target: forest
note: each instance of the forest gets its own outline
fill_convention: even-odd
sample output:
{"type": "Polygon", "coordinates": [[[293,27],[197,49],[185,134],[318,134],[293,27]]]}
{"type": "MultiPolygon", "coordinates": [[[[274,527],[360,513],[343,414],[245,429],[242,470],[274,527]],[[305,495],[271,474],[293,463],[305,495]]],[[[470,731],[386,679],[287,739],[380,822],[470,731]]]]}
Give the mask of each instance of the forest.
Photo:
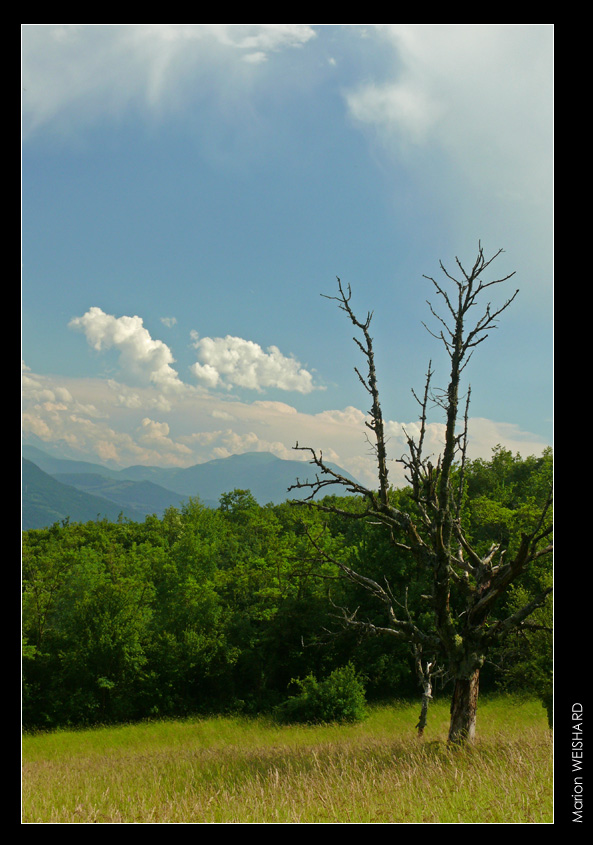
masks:
{"type": "MultiPolygon", "coordinates": [[[[72,523],[65,519],[47,528],[22,532],[23,726],[29,731],[207,714],[278,712],[309,681],[322,681],[346,666],[362,683],[368,701],[420,700],[421,692],[409,644],[373,631],[385,625],[385,610],[363,587],[343,577],[332,561],[337,558],[389,587],[393,594],[406,595],[409,609],[419,618],[430,610],[424,607],[427,576],[391,543],[387,526],[343,515],[364,513],[364,502],[358,496],[325,497],[326,512],[302,502],[260,505],[248,490],[233,490],[221,496],[218,507],[207,507],[195,498],[141,522],[127,520],[72,523]],[[344,624],[345,608],[370,624],[355,628],[344,624]]],[[[552,451],[524,458],[498,446],[489,460],[469,460],[464,467],[463,531],[480,555],[497,543],[512,552],[539,520],[552,482],[552,451]]],[[[551,715],[552,671],[552,600],[547,601],[490,653],[481,675],[481,691],[514,691],[538,697],[551,715]]],[[[506,618],[552,584],[552,556],[542,556],[501,596],[486,624],[506,618]]],[[[416,506],[410,488],[389,489],[392,505],[413,513],[416,506]]],[[[445,673],[435,679],[434,695],[450,695],[450,680],[445,673]]]]}

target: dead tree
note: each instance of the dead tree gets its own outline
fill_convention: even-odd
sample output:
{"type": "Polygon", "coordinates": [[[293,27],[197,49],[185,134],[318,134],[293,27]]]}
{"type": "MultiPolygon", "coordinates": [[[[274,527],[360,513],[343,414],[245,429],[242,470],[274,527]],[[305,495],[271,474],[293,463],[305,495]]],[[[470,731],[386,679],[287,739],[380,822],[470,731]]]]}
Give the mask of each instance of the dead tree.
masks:
{"type": "Polygon", "coordinates": [[[310,447],[294,447],[310,453],[310,463],[318,469],[315,481],[297,482],[292,488],[309,488],[310,494],[300,502],[352,518],[352,513],[314,498],[336,484],[363,497],[366,506],[362,517],[386,527],[394,547],[412,556],[419,571],[425,573],[431,589],[425,599],[431,608],[432,624],[427,628],[416,622],[405,597],[398,601],[388,588],[337,559],[331,559],[344,576],[368,590],[385,608],[387,623],[379,627],[344,611],[345,624],[392,635],[410,644],[424,691],[423,707],[418,728],[422,732],[431,691],[431,676],[437,668],[453,680],[449,742],[456,743],[474,740],[480,672],[489,649],[512,631],[525,627],[528,616],[545,601],[552,588],[545,589],[508,617],[497,613],[497,602],[538,557],[551,554],[551,493],[533,530],[522,534],[518,548],[511,558],[500,545],[493,545],[486,554],[479,554],[463,532],[461,517],[468,433],[469,387],[464,402],[461,392],[462,374],[475,348],[484,341],[500,315],[510,306],[519,291],[515,291],[499,308],[482,302],[486,291],[509,280],[514,274],[486,282],[485,273],[502,250],[487,260],[479,244],[477,258],[467,271],[456,257],[457,279],[439,262],[445,279],[442,283],[427,275],[443,305],[442,316],[428,301],[429,309],[440,328],[429,333],[443,344],[450,360],[447,388],[438,392],[432,387],[433,371],[429,363],[423,394],[416,398],[420,407],[420,426],[418,438],[406,435],[408,451],[402,459],[415,507],[414,513],[397,509],[390,494],[386,440],[370,332],[372,312],[359,321],[351,306],[351,290],[338,280],[338,296],[326,297],[336,301],[359,333],[353,338],[364,358],[366,373],[354,369],[371,400],[367,424],[377,464],[377,489],[371,489],[344,477],[325,463],[322,454],[310,447]],[[438,458],[424,455],[429,405],[441,407],[446,420],[444,445],[438,458]],[[422,654],[431,656],[422,665],[422,654]]]}

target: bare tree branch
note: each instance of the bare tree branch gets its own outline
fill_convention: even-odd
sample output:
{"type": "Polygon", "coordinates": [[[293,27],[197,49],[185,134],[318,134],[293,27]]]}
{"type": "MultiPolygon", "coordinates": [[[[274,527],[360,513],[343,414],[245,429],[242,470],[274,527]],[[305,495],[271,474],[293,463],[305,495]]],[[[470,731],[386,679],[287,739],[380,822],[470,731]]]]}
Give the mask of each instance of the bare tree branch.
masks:
{"type": "Polygon", "coordinates": [[[353,338],[366,363],[365,371],[355,368],[355,374],[372,400],[366,427],[373,433],[372,447],[377,463],[377,491],[346,478],[325,464],[322,454],[306,447],[318,472],[314,481],[298,482],[290,489],[305,488],[311,490],[304,503],[326,512],[337,513],[385,526],[394,547],[413,556],[419,572],[431,574],[431,590],[428,598],[432,613],[432,624],[429,630],[413,619],[406,596],[402,604],[395,599],[390,588],[352,569],[346,562],[329,554],[314,538],[310,538],[321,559],[334,565],[346,578],[369,592],[387,611],[387,625],[361,620],[356,614],[340,609],[343,623],[371,633],[383,632],[407,640],[415,650],[416,669],[429,702],[431,678],[437,664],[445,666],[456,684],[452,707],[450,740],[473,734],[471,714],[477,703],[477,680],[488,643],[526,625],[526,619],[546,600],[548,589],[503,620],[494,621],[486,633],[486,623],[503,593],[537,559],[552,552],[546,540],[552,530],[548,524],[551,495],[533,531],[523,534],[516,553],[509,560],[497,544],[481,555],[463,530],[462,519],[467,452],[470,388],[462,401],[461,376],[476,347],[480,345],[518,294],[517,290],[499,306],[487,305],[473,314],[485,291],[508,281],[514,273],[490,280],[483,277],[502,249],[486,260],[481,244],[471,268],[467,270],[456,256],[455,263],[462,276],[458,278],[439,262],[451,292],[430,276],[426,276],[445,305],[444,317],[428,302],[430,312],[440,325],[440,330],[427,332],[443,344],[450,362],[447,388],[437,391],[432,388],[433,370],[429,363],[422,397],[413,394],[420,408],[419,434],[416,439],[404,430],[408,451],[401,459],[416,510],[407,512],[396,507],[390,492],[385,429],[377,381],[371,325],[373,314],[369,311],[361,321],[352,310],[350,285],[345,289],[338,277],[338,295],[325,297],[337,302],[359,334],[353,338]],[[424,455],[430,402],[445,412],[445,439],[441,453],[437,457],[424,455]],[[335,484],[365,499],[365,508],[355,513],[315,500],[316,496],[335,484]],[[430,650],[429,661],[422,663],[423,647],[430,650]]]}

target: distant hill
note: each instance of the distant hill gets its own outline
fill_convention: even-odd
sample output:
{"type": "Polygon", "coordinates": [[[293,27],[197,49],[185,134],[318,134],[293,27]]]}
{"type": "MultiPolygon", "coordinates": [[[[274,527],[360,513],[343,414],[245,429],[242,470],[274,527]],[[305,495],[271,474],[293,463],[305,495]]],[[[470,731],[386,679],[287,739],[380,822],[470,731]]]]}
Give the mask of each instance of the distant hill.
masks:
{"type": "MultiPolygon", "coordinates": [[[[301,498],[308,493],[297,490],[288,492],[288,488],[299,478],[302,482],[307,478],[314,480],[316,470],[305,462],[280,459],[270,453],[252,452],[214,460],[183,469],[162,469],[155,467],[134,466],[122,471],[129,478],[156,482],[184,496],[197,496],[201,499],[218,501],[221,495],[234,489],[249,489],[258,502],[262,505],[269,503],[279,504],[289,498],[301,498]]],[[[348,473],[336,466],[329,464],[337,471],[350,478],[348,473]]]]}
{"type": "MultiPolygon", "coordinates": [[[[288,488],[298,480],[315,479],[315,468],[304,462],[280,459],[270,453],[247,453],[214,460],[186,468],[165,468],[146,466],[133,466],[117,471],[93,463],[55,458],[32,446],[23,446],[23,465],[32,463],[41,474],[34,478],[31,468],[23,469],[23,523],[26,516],[31,528],[49,524],[68,515],[72,521],[83,521],[96,518],[98,512],[110,519],[122,512],[134,520],[144,520],[146,513],[161,515],[168,506],[177,506],[191,496],[198,498],[207,506],[216,507],[222,494],[238,489],[249,489],[260,505],[281,503],[289,498],[303,498],[309,491],[295,490],[288,493],[288,488]]],[[[339,467],[330,465],[347,478],[352,477],[339,467]]],[[[343,489],[336,486],[335,491],[343,493],[343,489]]]]}
{"type": "Polygon", "coordinates": [[[134,521],[144,521],[144,514],[131,508],[123,508],[112,501],[102,497],[88,494],[56,480],[30,461],[22,459],[22,530],[51,526],[54,522],[69,518],[74,522],[85,522],[100,518],[116,521],[120,514],[134,521]]]}
{"type": "MultiPolygon", "coordinates": [[[[178,506],[185,497],[150,481],[134,481],[126,479],[105,477],[94,473],[85,472],[83,473],[56,473],[53,477],[60,482],[92,495],[102,497],[116,503],[121,507],[133,509],[144,514],[154,514],[161,517],[167,508],[173,505],[178,506]]],[[[212,505],[218,504],[212,501],[212,505]]]]}
{"type": "Polygon", "coordinates": [[[95,463],[74,460],[55,458],[36,447],[28,445],[23,445],[22,450],[22,457],[30,461],[35,464],[46,473],[53,476],[58,473],[92,473],[104,476],[110,478],[121,478],[119,471],[110,469],[95,463]]]}

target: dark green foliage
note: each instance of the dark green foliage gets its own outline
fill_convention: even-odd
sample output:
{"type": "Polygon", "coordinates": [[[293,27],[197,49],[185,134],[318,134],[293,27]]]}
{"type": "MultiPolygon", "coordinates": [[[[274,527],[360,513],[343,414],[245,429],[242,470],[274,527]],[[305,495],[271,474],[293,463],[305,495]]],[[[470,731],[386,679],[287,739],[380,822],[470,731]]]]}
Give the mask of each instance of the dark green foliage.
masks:
{"type": "MultiPolygon", "coordinates": [[[[521,695],[534,696],[540,699],[547,713],[550,729],[553,721],[553,648],[552,627],[553,623],[552,602],[550,597],[545,604],[534,613],[530,621],[530,626],[512,634],[494,656],[498,666],[499,688],[521,695]]],[[[509,610],[513,610],[529,599],[531,593],[528,584],[511,589],[508,604],[509,610]]],[[[543,571],[540,575],[536,587],[551,583],[552,573],[543,571]]]]}
{"type": "MultiPolygon", "coordinates": [[[[520,539],[521,533],[530,531],[536,523],[553,481],[553,459],[551,449],[545,449],[541,457],[522,458],[497,445],[490,461],[476,460],[469,464],[467,470],[467,497],[464,515],[469,537],[485,551],[493,542],[499,542],[513,553],[520,539]]],[[[546,709],[551,727],[553,683],[552,600],[551,594],[543,606],[537,609],[520,629],[511,633],[504,643],[493,651],[491,659],[498,688],[539,697],[546,709]]],[[[500,607],[501,614],[508,614],[517,610],[545,588],[553,584],[552,562],[546,557],[534,562],[520,581],[512,585],[500,607]]],[[[550,512],[548,522],[553,519],[550,512]]]]}
{"type": "Polygon", "coordinates": [[[293,682],[299,687],[300,692],[276,708],[274,712],[279,720],[286,723],[354,722],[364,720],[366,713],[365,684],[350,663],[344,667],[336,669],[324,680],[318,681],[312,673],[302,679],[297,679],[293,682]]]}
{"type": "Polygon", "coordinates": [[[466,469],[466,504],[464,510],[464,525],[469,537],[478,548],[487,548],[495,541],[510,549],[508,554],[512,553],[520,538],[521,531],[527,531],[533,527],[539,517],[553,480],[553,460],[551,450],[546,448],[540,458],[532,457],[524,459],[497,445],[489,462],[479,459],[471,462],[466,469]]]}
{"type": "MultiPolygon", "coordinates": [[[[359,675],[363,672],[368,700],[419,695],[408,644],[387,636],[367,636],[342,625],[340,608],[358,608],[358,617],[384,626],[384,611],[364,589],[339,577],[332,565],[312,551],[309,535],[316,537],[320,548],[379,579],[386,578],[395,595],[407,595],[410,608],[424,612],[424,575],[390,544],[386,530],[360,520],[326,516],[313,509],[285,504],[260,507],[247,489],[222,495],[219,508],[207,508],[196,499],[140,522],[57,522],[49,528],[23,531],[23,721],[26,727],[41,728],[223,711],[269,712],[280,703],[293,720],[303,708],[306,719],[330,720],[363,711],[359,675]],[[287,702],[293,678],[300,678],[299,693],[287,702]]],[[[551,454],[524,460],[498,448],[491,461],[473,461],[467,468],[469,493],[464,512],[469,534],[486,547],[503,536],[512,544],[533,518],[551,472],[551,454]]],[[[515,692],[523,688],[547,701],[551,690],[551,605],[540,608],[534,616],[535,630],[525,627],[496,652],[488,669],[492,683],[515,692]]],[[[550,563],[543,561],[508,593],[502,613],[512,612],[552,580],[550,563]]],[[[355,497],[328,497],[325,502],[355,513],[361,504],[355,497]]],[[[406,489],[390,493],[401,508],[409,508],[406,489]]]]}

